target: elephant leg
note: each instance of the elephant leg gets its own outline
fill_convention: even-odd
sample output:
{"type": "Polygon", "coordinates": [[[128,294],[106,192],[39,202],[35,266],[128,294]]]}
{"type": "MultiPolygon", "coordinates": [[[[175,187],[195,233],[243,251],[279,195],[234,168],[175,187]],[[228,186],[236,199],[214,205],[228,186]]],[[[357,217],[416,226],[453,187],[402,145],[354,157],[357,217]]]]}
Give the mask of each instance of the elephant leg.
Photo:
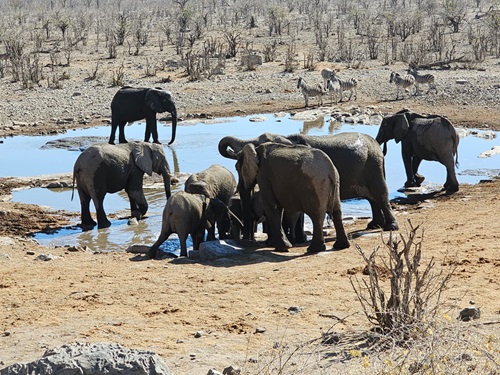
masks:
{"type": "Polygon", "coordinates": [[[148,251],[148,257],[152,259],[155,259],[160,246],[167,240],[172,233],[169,228],[166,230],[162,229],[162,231],[156,242],[151,247],[148,251]]]}
{"type": "Polygon", "coordinates": [[[350,246],[345,230],[342,219],[342,215],[341,206],[340,200],[335,200],[331,216],[333,220],[336,233],[336,240],[333,246],[334,249],[342,249],[347,248],[350,246]]]}
{"type": "Polygon", "coordinates": [[[154,116],[149,116],[146,120],[146,129],[144,142],[148,142],[152,134],[153,142],[154,143],[161,144],[161,142],[159,142],[158,135],[156,118],[156,114],[152,115],[154,116]]]}
{"type": "Polygon", "coordinates": [[[368,229],[372,229],[383,228],[385,224],[385,217],[380,206],[374,200],[370,199],[368,199],[369,203],[371,207],[372,215],[372,220],[368,223],[367,228],[368,229]]]}
{"type": "Polygon", "coordinates": [[[205,232],[206,231],[202,228],[191,233],[191,237],[193,241],[193,250],[199,250],[199,247],[202,242],[204,242],[205,232]]]}
{"type": "Polygon", "coordinates": [[[412,170],[414,178],[415,184],[419,187],[425,179],[426,178],[422,175],[418,174],[418,169],[422,161],[423,160],[419,157],[415,155],[413,155],[412,160],[412,170]]]}
{"type": "Polygon", "coordinates": [[[119,143],[128,143],[125,137],[125,130],[126,121],[124,121],[118,124],[119,128],[119,143]]]}
{"type": "Polygon", "coordinates": [[[459,188],[459,184],[456,175],[453,158],[448,158],[444,164],[446,168],[447,172],[447,178],[444,187],[448,193],[458,192],[459,188]]]}
{"type": "Polygon", "coordinates": [[[127,188],[125,189],[129,199],[131,212],[131,216],[136,218],[138,220],[142,219],[146,213],[148,209],[148,204],[142,190],[130,189],[127,188]]]}
{"type": "Polygon", "coordinates": [[[323,226],[324,220],[326,213],[319,213],[315,215],[309,215],[313,224],[313,234],[312,238],[311,243],[307,249],[307,253],[315,253],[327,250],[324,240],[323,231],[323,226]]]}
{"type": "Polygon", "coordinates": [[[90,200],[91,202],[90,196],[82,191],[79,190],[78,193],[79,193],[81,209],[81,219],[82,223],[81,224],[82,230],[87,231],[85,230],[90,230],[96,226],[97,224],[92,218],[90,212],[90,200]]]}
{"type": "Polygon", "coordinates": [[[415,176],[413,172],[413,162],[411,153],[407,150],[405,150],[405,146],[403,145],[402,145],[402,156],[406,174],[407,178],[407,179],[404,185],[406,188],[410,187],[414,187],[418,185],[416,185],[415,176]]]}
{"type": "MultiPolygon", "coordinates": [[[[180,256],[182,256],[187,257],[188,253],[187,252],[187,240],[188,234],[179,235],[180,247],[180,256]]],[[[195,238],[196,237],[192,237],[193,243],[194,245],[195,238]]]]}
{"type": "Polygon", "coordinates": [[[296,243],[303,243],[307,241],[307,236],[304,230],[304,213],[302,212],[301,211],[295,221],[295,237],[296,243]]]}
{"type": "Polygon", "coordinates": [[[96,212],[98,225],[98,229],[110,227],[112,223],[108,220],[103,206],[103,202],[104,198],[93,198],[94,204],[96,208],[96,212]]]}
{"type": "MultiPolygon", "coordinates": [[[[119,128],[119,135],[120,139],[121,139],[124,126],[126,125],[126,122],[119,122],[116,120],[112,118],[111,131],[110,137],[108,141],[109,144],[115,144],[115,140],[116,130],[118,126],[119,128]]],[[[125,142],[119,142],[122,143],[126,143],[126,139],[125,142]]],[[[124,140],[124,135],[123,138],[124,140]]]]}
{"type": "Polygon", "coordinates": [[[291,243],[287,239],[282,226],[283,208],[279,207],[275,202],[266,203],[266,199],[263,197],[266,216],[266,220],[268,223],[268,243],[275,247],[275,251],[282,252],[287,252],[288,248],[292,247],[291,243]]]}

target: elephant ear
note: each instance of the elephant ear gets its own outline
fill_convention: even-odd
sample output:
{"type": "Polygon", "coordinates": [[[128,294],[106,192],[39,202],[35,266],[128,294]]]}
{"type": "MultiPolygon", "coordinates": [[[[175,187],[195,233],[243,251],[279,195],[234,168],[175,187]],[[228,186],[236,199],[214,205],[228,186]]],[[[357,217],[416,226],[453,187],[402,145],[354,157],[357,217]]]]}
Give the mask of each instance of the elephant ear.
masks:
{"type": "Polygon", "coordinates": [[[148,107],[149,108],[153,111],[157,113],[165,112],[166,110],[162,104],[162,96],[168,96],[170,95],[166,92],[155,88],[150,88],[146,93],[145,98],[145,102],[148,107]]]}
{"type": "Polygon", "coordinates": [[[241,153],[240,157],[242,161],[241,168],[241,173],[244,185],[246,189],[252,188],[256,183],[257,174],[259,169],[259,161],[256,150],[254,145],[250,143],[244,146],[241,153]]]}
{"type": "Polygon", "coordinates": [[[139,144],[133,148],[132,153],[136,166],[145,173],[151,176],[153,171],[153,155],[151,149],[143,144],[139,144]]]}
{"type": "Polygon", "coordinates": [[[394,115],[394,124],[393,122],[394,130],[394,138],[396,143],[398,143],[408,134],[409,128],[409,124],[407,118],[405,114],[396,114],[398,115],[394,115]]]}

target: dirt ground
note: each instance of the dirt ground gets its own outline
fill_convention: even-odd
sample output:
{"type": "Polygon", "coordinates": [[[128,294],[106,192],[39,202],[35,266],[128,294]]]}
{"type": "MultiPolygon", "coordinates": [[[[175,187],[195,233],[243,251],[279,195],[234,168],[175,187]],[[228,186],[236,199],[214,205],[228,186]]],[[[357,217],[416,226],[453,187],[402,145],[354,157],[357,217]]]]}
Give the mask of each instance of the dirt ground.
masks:
{"type": "MultiPolygon", "coordinates": [[[[208,262],[198,262],[187,259],[144,260],[130,253],[94,253],[64,248],[46,248],[38,245],[29,238],[28,233],[67,224],[68,213],[47,211],[40,207],[9,202],[9,191],[20,186],[37,186],[45,180],[1,178],[0,186],[0,366],[37,359],[49,348],[72,342],[116,342],[131,348],[149,349],[159,354],[175,374],[206,374],[211,367],[221,370],[230,365],[238,365],[251,373],[258,373],[252,369],[268,361],[272,352],[285,343],[290,346],[316,338],[332,327],[339,331],[358,330],[369,327],[349,281],[350,275],[361,275],[364,264],[354,245],[368,251],[382,245],[380,231],[363,232],[367,221],[346,222],[346,231],[353,237],[350,249],[305,256],[305,247],[296,247],[286,254],[272,252],[269,248],[250,249],[240,256],[208,262]],[[49,261],[36,260],[41,254],[52,254],[56,258],[49,261]],[[288,309],[299,308],[300,312],[293,314],[288,309]]],[[[392,205],[404,235],[408,220],[424,228],[423,263],[434,257],[438,266],[454,264],[459,267],[444,296],[445,307],[453,316],[473,299],[482,313],[479,323],[488,322],[490,332],[497,332],[500,325],[500,282],[498,275],[500,264],[500,178],[473,186],[463,184],[457,194],[420,197],[413,202],[396,202],[392,205]]],[[[403,101],[377,97],[366,90],[356,101],[343,103],[340,108],[347,111],[354,105],[361,108],[374,107],[381,112],[397,111],[404,106],[416,111],[446,114],[458,126],[500,130],[500,108],[479,103],[457,105],[453,100],[438,102],[413,98],[403,101]]],[[[222,100],[210,106],[209,114],[215,116],[301,110],[304,100],[292,87],[288,93],[293,99],[287,102],[268,100],[230,102],[222,100]]],[[[40,126],[2,129],[3,134],[37,134],[57,129],[56,125],[48,121],[40,126]]],[[[191,104],[182,108],[184,115],[207,113],[205,104],[191,104]]],[[[329,359],[323,359],[319,371],[310,373],[328,373],[329,359]]],[[[177,90],[191,91],[192,87],[187,82],[177,90]]],[[[497,342],[493,353],[500,353],[497,342]]],[[[70,123],[67,128],[81,126],[70,123]]]]}

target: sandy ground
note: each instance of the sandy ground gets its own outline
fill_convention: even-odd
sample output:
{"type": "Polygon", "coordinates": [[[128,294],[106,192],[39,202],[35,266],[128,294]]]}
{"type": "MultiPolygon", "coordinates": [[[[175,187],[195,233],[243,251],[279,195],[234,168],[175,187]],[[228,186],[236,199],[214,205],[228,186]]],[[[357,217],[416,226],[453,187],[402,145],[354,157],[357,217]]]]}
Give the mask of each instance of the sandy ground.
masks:
{"type": "MultiPolygon", "coordinates": [[[[188,259],[147,261],[128,253],[95,253],[39,246],[26,236],[30,232],[66,224],[67,212],[50,213],[40,207],[9,203],[9,191],[18,186],[38,186],[37,178],[21,180],[2,178],[0,182],[0,301],[0,366],[38,359],[46,349],[73,342],[116,342],[131,348],[149,349],[159,354],[176,374],[206,374],[209,368],[221,369],[233,364],[255,373],[285,344],[291,346],[316,338],[332,327],[339,331],[359,330],[369,328],[349,281],[349,275],[361,276],[364,263],[354,244],[369,252],[382,244],[380,232],[359,232],[367,226],[365,220],[346,224],[346,230],[354,238],[349,249],[304,257],[306,247],[295,247],[289,254],[275,253],[266,248],[251,249],[234,258],[199,263],[188,259]],[[53,254],[56,258],[49,261],[36,260],[40,254],[53,254]],[[302,307],[299,313],[291,314],[289,308],[302,307]]],[[[408,220],[424,229],[424,262],[434,257],[438,266],[454,264],[459,266],[444,296],[444,307],[453,316],[472,299],[482,310],[481,322],[500,322],[500,282],[497,274],[500,264],[500,179],[473,186],[462,185],[459,192],[450,196],[439,194],[418,199],[413,204],[393,203],[395,213],[404,235],[408,220]]],[[[217,92],[231,87],[230,92],[243,99],[235,102],[216,94],[208,108],[202,83],[192,83],[180,78],[175,82],[180,112],[187,117],[205,113],[213,116],[301,110],[304,101],[294,87],[297,75],[318,76],[319,72],[298,72],[285,78],[264,97],[260,90],[269,74],[279,72],[282,67],[276,65],[263,67],[252,74],[242,73],[241,86],[229,82],[238,71],[229,72],[227,79],[211,83],[210,91],[217,92]],[[260,76],[258,87],[247,86],[260,76]],[[244,100],[243,94],[254,100],[244,100]]],[[[388,68],[379,66],[361,72],[366,76],[377,76],[388,87],[382,96],[376,94],[377,81],[372,80],[358,91],[358,100],[340,104],[340,110],[350,111],[352,107],[371,108],[384,114],[406,107],[418,112],[446,114],[456,125],[500,130],[498,102],[482,101],[472,94],[469,101],[458,100],[451,88],[446,97],[438,94],[394,101],[395,89],[388,85],[388,68]]],[[[70,121],[62,126],[46,117],[36,125],[2,124],[0,135],[33,134],[82,126],[70,121]]],[[[450,82],[465,75],[473,82],[483,71],[449,71],[435,73],[450,82]]],[[[328,367],[334,359],[322,359],[316,370],[307,373],[330,373],[328,367]]],[[[490,81],[477,86],[494,98],[497,90],[490,81]]],[[[104,111],[94,118],[89,118],[85,126],[101,122],[110,114],[104,111]]],[[[297,373],[299,359],[294,359],[285,373],[297,373]]],[[[498,81],[500,65],[492,65],[494,79],[498,81]]],[[[498,332],[499,324],[490,324],[488,330],[498,332]]],[[[109,100],[116,89],[108,89],[105,99],[109,100]]],[[[24,99],[29,107],[31,93],[26,91],[24,99]]],[[[497,341],[491,352],[498,356],[499,346],[497,341]]],[[[328,244],[334,243],[329,235],[328,244]]]]}

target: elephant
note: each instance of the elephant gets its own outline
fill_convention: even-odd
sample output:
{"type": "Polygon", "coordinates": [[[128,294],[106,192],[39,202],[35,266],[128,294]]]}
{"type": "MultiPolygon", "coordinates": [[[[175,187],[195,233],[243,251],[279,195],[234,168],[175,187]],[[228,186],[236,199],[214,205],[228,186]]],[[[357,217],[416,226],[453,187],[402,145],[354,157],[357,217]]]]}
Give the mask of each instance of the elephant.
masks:
{"type": "MultiPolygon", "coordinates": [[[[221,139],[218,146],[220,154],[227,158],[236,159],[238,155],[246,144],[252,144],[256,146],[266,141],[288,144],[299,144],[322,150],[328,155],[337,169],[340,177],[340,199],[364,198],[369,201],[372,212],[372,220],[367,224],[367,229],[382,228],[389,231],[399,229],[398,224],[391,210],[385,175],[384,156],[378,143],[369,135],[353,132],[347,132],[334,135],[314,136],[309,135],[293,134],[285,137],[278,134],[266,133],[251,139],[239,139],[231,136],[227,136],[221,139]]],[[[251,216],[248,209],[244,209],[244,238],[252,239],[251,227],[251,216]]],[[[239,186],[239,191],[245,207],[251,193],[239,186]]]]}
{"type": "Polygon", "coordinates": [[[111,225],[105,214],[103,203],[106,194],[118,192],[124,188],[129,198],[132,217],[140,219],[147,213],[148,205],[143,190],[143,182],[144,172],[151,176],[153,172],[162,175],[167,199],[171,196],[171,175],[169,166],[162,146],[143,142],[131,142],[126,144],[112,145],[103,143],[90,146],[79,155],[74,165],[73,176],[73,193],[74,195],[75,179],[81,204],[81,225],[83,230],[91,230],[97,223],[92,219],[89,208],[90,200],[93,201],[96,211],[98,228],[105,228],[111,225]]]}
{"type": "Polygon", "coordinates": [[[142,119],[146,119],[146,128],[144,141],[148,143],[152,134],[154,143],[161,143],[158,139],[156,113],[170,112],[172,117],[172,136],[169,145],[173,143],[176,135],[177,119],[177,112],[175,103],[171,93],[160,88],[149,88],[124,86],[117,91],[112,100],[111,105],[111,134],[109,140],[109,144],[114,144],[116,130],[119,126],[119,143],[127,143],[124,130],[126,123],[131,123],[142,119]]]}
{"type": "Polygon", "coordinates": [[[205,233],[205,229],[209,227],[209,223],[213,215],[212,204],[211,200],[202,194],[194,194],[183,191],[177,191],[168,199],[163,211],[162,220],[162,228],[159,236],[156,242],[152,245],[148,251],[148,255],[151,259],[155,258],[160,246],[168,239],[171,234],[177,233],[180,241],[181,250],[179,255],[187,257],[187,247],[186,242],[188,235],[191,235],[194,250],[198,250],[200,243],[204,242],[205,233]]]}
{"type": "MultiPolygon", "coordinates": [[[[236,180],[232,172],[220,165],[214,164],[204,170],[190,175],[185,184],[184,190],[189,193],[202,194],[211,199],[217,198],[223,205],[216,206],[214,209],[214,217],[217,224],[219,239],[223,239],[227,238],[230,228],[230,219],[227,207],[231,198],[236,193],[236,180]]],[[[215,240],[215,223],[211,221],[211,226],[208,232],[207,241],[215,240]]]]}
{"type": "Polygon", "coordinates": [[[333,219],[337,237],[334,248],[342,249],[350,246],[342,221],[340,198],[339,176],[337,171],[330,159],[323,151],[304,146],[289,145],[267,142],[256,147],[252,144],[245,145],[238,157],[236,166],[241,186],[248,190],[252,189],[258,183],[262,198],[264,210],[269,229],[268,236],[269,243],[273,244],[276,251],[286,251],[292,246],[286,237],[282,225],[283,211],[294,212],[303,212],[309,216],[313,224],[313,237],[307,251],[313,253],[326,250],[323,233],[323,223],[327,212],[333,219]]]}
{"type": "Polygon", "coordinates": [[[392,115],[384,117],[375,140],[380,144],[384,144],[384,156],[387,151],[387,141],[394,139],[396,143],[401,142],[401,151],[407,179],[404,186],[409,187],[420,186],[425,177],[417,173],[421,160],[437,161],[444,165],[447,171],[447,177],[443,187],[449,194],[460,190],[454,167],[458,165],[458,153],[459,137],[454,127],[448,119],[439,115],[423,115],[406,110],[402,110],[392,115]]]}

